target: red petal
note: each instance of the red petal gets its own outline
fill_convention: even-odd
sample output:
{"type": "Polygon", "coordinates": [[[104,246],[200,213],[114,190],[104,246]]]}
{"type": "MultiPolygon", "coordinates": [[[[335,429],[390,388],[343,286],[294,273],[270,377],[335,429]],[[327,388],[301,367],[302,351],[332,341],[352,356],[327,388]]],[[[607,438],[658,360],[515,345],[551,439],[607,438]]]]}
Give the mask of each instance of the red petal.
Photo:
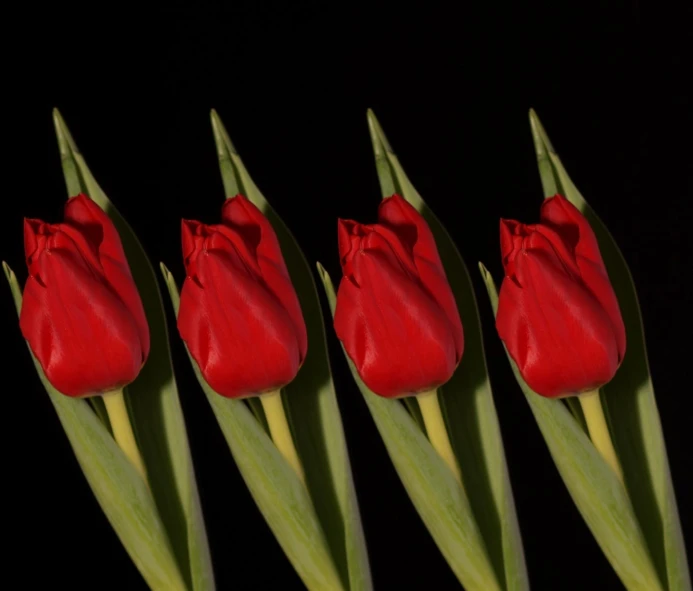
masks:
{"type": "Polygon", "coordinates": [[[255,205],[241,194],[231,199],[227,199],[222,208],[222,220],[224,224],[232,228],[241,236],[248,249],[254,253],[255,258],[264,257],[285,269],[284,261],[280,246],[273,228],[269,221],[255,205]]]}
{"type": "Polygon", "coordinates": [[[124,253],[120,237],[111,219],[97,204],[83,193],[69,199],[65,205],[64,218],[64,223],[77,228],[87,240],[98,249],[101,257],[106,256],[127,267],[128,263],[124,253]]]}
{"type": "Polygon", "coordinates": [[[125,304],[137,325],[142,355],[140,367],[148,356],[150,348],[150,337],[148,324],[140,296],[132,276],[131,271],[122,246],[120,236],[111,219],[97,204],[83,193],[68,200],[65,209],[65,223],[59,226],[62,231],[68,232],[71,238],[83,249],[87,243],[97,248],[100,265],[106,280],[125,304]],[[77,233],[70,231],[70,227],[75,229],[77,233]]]}
{"type": "Polygon", "coordinates": [[[286,385],[294,378],[302,362],[300,336],[296,332],[294,320],[272,292],[248,274],[239,271],[243,263],[235,254],[218,251],[210,251],[198,258],[198,270],[204,289],[186,279],[182,290],[178,326],[180,333],[210,386],[220,394],[229,397],[240,397],[256,394],[286,385]]]}
{"type": "Polygon", "coordinates": [[[437,247],[432,233],[424,218],[413,206],[400,196],[396,194],[391,197],[383,200],[379,206],[378,217],[380,223],[394,230],[402,242],[409,245],[415,257],[423,258],[442,268],[437,247]]]}
{"type": "Polygon", "coordinates": [[[195,237],[197,234],[197,230],[202,224],[198,221],[182,219],[181,222],[181,236],[182,252],[184,261],[187,261],[194,251],[196,246],[195,237]]]}
{"type": "Polygon", "coordinates": [[[549,250],[532,250],[516,258],[516,270],[522,288],[506,278],[501,287],[496,325],[500,336],[529,386],[539,394],[550,397],[574,394],[601,386],[612,378],[619,364],[617,343],[606,312],[589,290],[585,289],[581,281],[569,274],[557,256],[549,250]]]}
{"type": "Polygon", "coordinates": [[[25,256],[27,260],[27,264],[29,264],[29,260],[36,251],[38,247],[37,233],[40,227],[45,223],[39,220],[24,218],[24,244],[25,256]]]}
{"type": "Polygon", "coordinates": [[[363,236],[364,232],[361,228],[361,224],[355,221],[343,219],[339,218],[337,224],[338,228],[338,247],[340,259],[342,264],[353,249],[353,242],[352,238],[355,236],[363,236]]]}
{"type": "Polygon", "coordinates": [[[507,275],[507,265],[511,262],[516,250],[516,242],[515,238],[519,233],[517,228],[523,225],[514,220],[502,219],[500,221],[500,237],[501,253],[504,269],[507,275]]]}
{"type": "Polygon", "coordinates": [[[222,210],[222,218],[225,224],[241,237],[248,251],[239,253],[252,264],[254,269],[262,278],[269,289],[282,304],[294,327],[299,346],[300,364],[306,356],[308,346],[306,329],[301,307],[284,260],[277,236],[270,222],[254,204],[241,194],[226,201],[222,210]],[[255,256],[250,259],[252,250],[255,256]]]}
{"type": "Polygon", "coordinates": [[[45,287],[31,278],[27,281],[20,318],[20,326],[23,334],[41,365],[49,381],[62,393],[72,396],[81,396],[98,393],[126,385],[136,378],[143,358],[137,326],[130,311],[108,285],[104,284],[87,265],[85,260],[75,247],[69,251],[66,244],[40,257],[38,262],[45,287]]]}
{"type": "Polygon", "coordinates": [[[581,214],[577,208],[561,195],[557,195],[544,201],[541,206],[540,217],[542,224],[553,227],[575,250],[576,255],[603,266],[603,262],[595,235],[586,218],[581,214]]]}
{"type": "Polygon", "coordinates": [[[559,194],[544,201],[541,211],[541,218],[543,223],[552,227],[566,239],[573,242],[575,251],[577,264],[583,281],[604,308],[608,315],[617,340],[620,360],[625,355],[626,345],[626,333],[619,305],[602,258],[596,237],[588,221],[573,204],[559,194]]]}
{"type": "Polygon", "coordinates": [[[455,339],[448,318],[428,292],[405,272],[393,252],[382,249],[362,253],[354,258],[354,266],[364,285],[360,290],[350,282],[342,280],[339,287],[335,317],[335,330],[366,385],[377,394],[388,397],[408,395],[439,386],[449,380],[458,362],[455,339]]]}

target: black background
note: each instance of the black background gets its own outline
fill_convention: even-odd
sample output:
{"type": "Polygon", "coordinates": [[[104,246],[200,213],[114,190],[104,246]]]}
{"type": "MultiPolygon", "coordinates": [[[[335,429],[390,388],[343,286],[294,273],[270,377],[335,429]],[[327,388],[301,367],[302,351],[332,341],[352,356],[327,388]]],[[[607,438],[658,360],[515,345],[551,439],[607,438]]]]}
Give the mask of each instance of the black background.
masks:
{"type": "MultiPolygon", "coordinates": [[[[257,184],[296,235],[309,261],[320,260],[337,279],[336,217],[373,221],[380,196],[365,115],[373,107],[415,186],[448,227],[473,274],[486,338],[486,349],[533,589],[622,588],[563,486],[498,341],[476,264],[481,259],[501,279],[497,227],[500,216],[535,221],[542,196],[527,116],[528,107],[535,107],[574,181],[611,230],[629,262],[638,289],[649,346],[649,355],[685,536],[693,541],[693,484],[690,457],[691,392],[689,384],[691,264],[691,112],[689,44],[690,8],[675,4],[630,1],[557,9],[557,3],[436,9],[431,2],[380,8],[318,3],[269,8],[259,3],[196,4],[196,9],[170,6],[159,13],[85,14],[59,23],[48,14],[26,20],[5,19],[3,95],[13,103],[2,114],[2,229],[0,254],[24,281],[22,216],[59,221],[66,196],[51,119],[51,107],[59,107],[98,181],[138,234],[154,263],[165,260],[180,284],[183,278],[179,232],[181,216],[215,223],[224,196],[209,121],[209,108],[216,107],[257,184]]],[[[3,421],[5,574],[18,573],[29,586],[47,576],[74,589],[145,589],[88,488],[23,345],[7,288],[0,292],[3,340],[3,421]]],[[[174,332],[173,354],[205,515],[219,589],[302,588],[248,493],[174,332]]],[[[452,589],[460,588],[400,485],[372,421],[330,331],[329,344],[376,589],[452,589]]]]}

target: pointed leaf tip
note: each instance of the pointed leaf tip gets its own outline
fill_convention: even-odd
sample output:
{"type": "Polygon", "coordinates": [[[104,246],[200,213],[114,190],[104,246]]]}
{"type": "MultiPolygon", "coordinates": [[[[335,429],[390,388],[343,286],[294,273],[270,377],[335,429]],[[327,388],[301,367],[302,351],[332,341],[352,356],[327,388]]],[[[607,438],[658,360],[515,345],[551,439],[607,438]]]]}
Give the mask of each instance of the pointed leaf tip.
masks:
{"type": "Polygon", "coordinates": [[[210,117],[214,132],[216,133],[219,132],[219,128],[221,124],[219,115],[218,114],[216,110],[217,109],[212,108],[210,111],[210,117]]]}
{"type": "Polygon", "coordinates": [[[54,126],[58,142],[60,154],[62,158],[69,156],[70,152],[77,154],[79,154],[79,150],[60,112],[57,108],[53,108],[53,118],[54,126]]]}
{"type": "Polygon", "coordinates": [[[168,280],[171,275],[171,273],[164,263],[160,261],[160,269],[165,279],[168,280]]]}
{"type": "Polygon", "coordinates": [[[547,152],[556,153],[555,149],[552,144],[536,112],[533,108],[530,108],[529,113],[530,125],[538,158],[544,157],[546,151],[547,152]]]}
{"type": "Polygon", "coordinates": [[[383,156],[385,151],[394,154],[394,152],[379,122],[372,109],[367,109],[367,118],[371,137],[375,153],[376,159],[383,156]]]}
{"type": "Polygon", "coordinates": [[[228,150],[231,154],[238,155],[238,153],[220,117],[215,109],[211,109],[210,114],[214,137],[217,148],[217,151],[220,156],[224,153],[224,149],[228,150]]]}
{"type": "Polygon", "coordinates": [[[65,125],[61,115],[58,109],[54,107],[53,112],[53,122],[58,141],[59,149],[61,156],[64,157],[69,153],[69,147],[67,139],[65,136],[65,125]]]}
{"type": "Polygon", "coordinates": [[[479,261],[478,264],[479,269],[485,281],[490,275],[490,274],[488,270],[483,263],[479,261]]]}
{"type": "Polygon", "coordinates": [[[55,128],[58,133],[62,132],[66,129],[66,125],[64,119],[61,114],[58,108],[54,107],[52,111],[52,115],[55,128]]]}
{"type": "Polygon", "coordinates": [[[12,270],[9,266],[5,261],[2,261],[2,267],[8,281],[10,281],[14,274],[12,270]]]}

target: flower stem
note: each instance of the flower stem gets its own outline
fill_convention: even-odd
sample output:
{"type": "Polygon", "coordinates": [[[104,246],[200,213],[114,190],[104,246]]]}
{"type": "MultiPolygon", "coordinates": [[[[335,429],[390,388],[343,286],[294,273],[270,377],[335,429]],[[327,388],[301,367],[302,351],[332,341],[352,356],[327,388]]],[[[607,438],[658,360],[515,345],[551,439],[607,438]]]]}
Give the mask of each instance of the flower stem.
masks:
{"type": "Polygon", "coordinates": [[[140,474],[148,486],[146,469],[138,448],[130,420],[125,402],[123,388],[106,393],[102,396],[104,402],[115,441],[135,468],[140,474]]]}
{"type": "Polygon", "coordinates": [[[437,390],[435,389],[416,395],[422,415],[429,440],[434,448],[451,470],[458,482],[463,487],[462,475],[449,439],[439,402],[437,390]]]}
{"type": "Polygon", "coordinates": [[[597,449],[607,463],[613,470],[623,484],[624,479],[621,467],[611,438],[601,402],[599,389],[590,392],[586,392],[578,396],[587,425],[590,438],[597,449]]]}
{"type": "Polygon", "coordinates": [[[260,400],[264,410],[272,440],[284,458],[289,463],[305,486],[305,477],[301,462],[294,444],[287,418],[283,406],[281,396],[281,390],[278,389],[261,395],[260,400]]]}

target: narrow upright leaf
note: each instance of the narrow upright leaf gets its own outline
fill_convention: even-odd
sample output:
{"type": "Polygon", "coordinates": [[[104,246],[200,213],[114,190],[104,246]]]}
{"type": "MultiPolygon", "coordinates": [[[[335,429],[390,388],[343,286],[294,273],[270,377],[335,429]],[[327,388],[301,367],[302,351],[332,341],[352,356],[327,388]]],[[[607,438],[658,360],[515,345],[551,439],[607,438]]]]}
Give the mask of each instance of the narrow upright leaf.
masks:
{"type": "Polygon", "coordinates": [[[643,325],[635,286],[628,266],[618,246],[604,224],[580,193],[568,175],[534,110],[530,114],[530,121],[545,198],[560,192],[585,215],[596,235],[604,262],[619,302],[627,336],[627,350],[623,361],[613,380],[602,388],[615,444],[624,473],[629,495],[658,572],[670,591],[690,591],[691,583],[686,553],[661,425],[650,374],[643,325]]]}
{"type": "Polygon", "coordinates": [[[125,253],[142,300],[150,330],[151,348],[149,356],[137,379],[128,387],[126,397],[156,504],[181,571],[189,588],[198,591],[213,590],[215,586],[208,545],[181,406],[179,400],[170,354],[166,321],[157,280],[152,267],[137,237],[95,180],[59,112],[54,109],[54,121],[66,184],[69,197],[83,191],[111,217],[120,235],[125,253]]]}
{"type": "MultiPolygon", "coordinates": [[[[190,357],[192,366],[213,410],[239,469],[258,506],[285,553],[309,590],[339,591],[345,588],[336,570],[309,495],[294,471],[277,449],[263,427],[251,413],[242,400],[225,398],[218,394],[207,384],[194,359],[190,357]]],[[[179,293],[170,271],[162,264],[161,268],[176,316],[179,308],[179,293]]]]}
{"type": "MultiPolygon", "coordinates": [[[[109,432],[85,400],[68,397],[55,390],[45,377],[40,364],[32,354],[32,358],[39,377],[48,394],[83,472],[98,502],[132,560],[152,590],[159,591],[186,591],[187,587],[175,559],[164,525],[161,521],[153,499],[144,481],[117,445],[109,432]]],[[[3,270],[10,286],[18,315],[21,311],[22,292],[15,275],[7,264],[3,262],[3,270]]],[[[30,413],[25,416],[25,429],[31,430],[30,413]]],[[[59,481],[54,486],[62,486],[59,481]]],[[[69,572],[64,575],[69,579],[69,572]]]]}
{"type": "Polygon", "coordinates": [[[311,271],[300,248],[286,226],[260,192],[247,171],[216,112],[212,111],[211,118],[223,182],[227,199],[241,193],[254,203],[269,220],[277,235],[288,270],[300,302],[308,334],[308,353],[299,374],[284,390],[285,405],[298,452],[302,462],[312,503],[329,548],[330,554],[344,586],[351,591],[371,589],[370,571],[344,434],[332,380],[320,303],[311,271]]]}
{"type": "Polygon", "coordinates": [[[466,267],[455,245],[443,225],[423,200],[409,180],[373,112],[368,111],[368,120],[383,199],[397,192],[411,203],[425,218],[434,235],[441,259],[460,312],[465,334],[465,351],[461,362],[451,380],[443,386],[441,398],[453,447],[461,467],[469,500],[494,568],[503,587],[509,590],[520,590],[529,588],[523,550],[504,453],[502,440],[486,366],[480,322],[472,283],[466,267]]]}
{"type": "MultiPolygon", "coordinates": [[[[658,578],[641,531],[626,492],[618,478],[596,449],[585,432],[561,400],[545,398],[532,391],[522,378],[512,358],[508,355],[513,372],[529,404],[556,465],[575,503],[606,556],[629,591],[655,591],[664,589],[658,578]]],[[[498,298],[495,283],[486,268],[479,264],[495,316],[497,310],[498,298]]]]}
{"type": "MultiPolygon", "coordinates": [[[[494,591],[502,588],[485,551],[485,547],[466,496],[451,471],[430,443],[418,425],[399,401],[378,396],[366,387],[350,359],[345,353],[346,358],[353,376],[364,397],[396,470],[415,507],[456,576],[468,591],[494,591]]],[[[325,269],[318,262],[318,268],[333,316],[336,303],[335,291],[331,280],[325,269]]]]}

